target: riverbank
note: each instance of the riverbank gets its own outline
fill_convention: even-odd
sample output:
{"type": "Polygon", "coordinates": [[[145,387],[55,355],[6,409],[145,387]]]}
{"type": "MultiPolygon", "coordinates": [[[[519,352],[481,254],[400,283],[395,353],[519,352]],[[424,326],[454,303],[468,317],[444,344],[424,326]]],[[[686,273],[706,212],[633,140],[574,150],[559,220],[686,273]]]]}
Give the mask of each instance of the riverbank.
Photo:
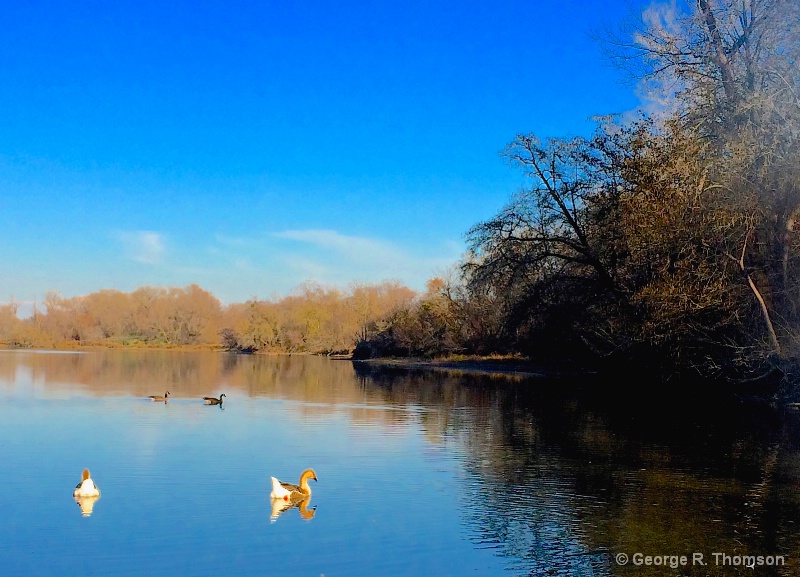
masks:
{"type": "MultiPolygon", "coordinates": [[[[357,366],[373,369],[426,370],[441,371],[458,374],[481,374],[500,377],[545,379],[578,385],[582,388],[588,386],[591,390],[614,396],[621,394],[639,396],[643,391],[643,383],[655,383],[659,377],[646,369],[621,366],[615,369],[597,369],[553,363],[545,363],[518,356],[501,357],[497,356],[455,356],[435,359],[396,357],[382,357],[366,359],[349,359],[357,366]]],[[[704,379],[697,377],[693,379],[670,379],[669,390],[674,397],[687,400],[699,396],[722,398],[732,396],[742,401],[800,410],[800,388],[795,381],[783,380],[778,376],[744,381],[735,381],[704,379]]]]}
{"type": "Polygon", "coordinates": [[[453,372],[494,374],[499,375],[550,378],[594,374],[584,371],[572,371],[562,367],[546,366],[523,357],[511,356],[455,356],[451,357],[430,359],[401,357],[383,357],[367,359],[350,359],[354,364],[358,363],[367,366],[414,369],[436,370],[453,372]]]}

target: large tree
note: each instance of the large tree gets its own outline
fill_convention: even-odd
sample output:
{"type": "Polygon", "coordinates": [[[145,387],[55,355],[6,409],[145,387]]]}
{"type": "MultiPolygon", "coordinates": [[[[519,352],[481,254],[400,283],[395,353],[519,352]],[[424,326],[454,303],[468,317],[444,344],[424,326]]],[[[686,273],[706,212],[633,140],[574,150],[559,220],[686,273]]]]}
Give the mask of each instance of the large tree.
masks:
{"type": "Polygon", "coordinates": [[[757,241],[763,218],[737,164],[741,155],[722,151],[699,127],[688,126],[679,119],[660,121],[646,119],[624,125],[603,124],[593,139],[550,140],[544,146],[534,136],[518,136],[507,151],[508,158],[527,173],[531,186],[516,194],[499,214],[469,230],[471,257],[464,266],[474,298],[492,297],[505,312],[507,335],[521,351],[542,354],[557,346],[555,353],[567,358],[580,349],[597,357],[613,353],[624,358],[659,358],[677,368],[689,367],[705,375],[747,374],[772,355],[785,353],[780,340],[790,333],[773,322],[775,297],[763,268],[752,268],[764,246],[757,241]]]}
{"type": "Polygon", "coordinates": [[[616,326],[600,319],[618,318],[627,308],[626,288],[619,275],[625,249],[620,227],[620,201],[623,190],[618,166],[622,152],[602,130],[594,139],[551,139],[543,143],[533,135],[519,135],[504,152],[510,162],[523,170],[530,180],[530,186],[517,193],[500,213],[490,220],[475,225],[468,233],[471,255],[463,267],[476,298],[492,297],[506,312],[506,336],[523,348],[541,348],[546,342],[564,352],[567,348],[584,345],[599,350],[617,347],[616,326]],[[607,310],[615,310],[617,314],[608,316],[607,310]]]}
{"type": "Polygon", "coordinates": [[[668,97],[669,107],[685,126],[695,128],[715,147],[716,159],[710,171],[715,181],[728,189],[731,206],[749,218],[747,232],[732,240],[724,250],[738,265],[755,302],[774,353],[784,357],[797,346],[794,327],[800,322],[798,275],[800,268],[796,224],[800,214],[800,4],[795,0],[697,0],[681,10],[679,4],[655,4],[645,11],[629,42],[613,42],[612,56],[648,88],[644,93],[668,97]]]}

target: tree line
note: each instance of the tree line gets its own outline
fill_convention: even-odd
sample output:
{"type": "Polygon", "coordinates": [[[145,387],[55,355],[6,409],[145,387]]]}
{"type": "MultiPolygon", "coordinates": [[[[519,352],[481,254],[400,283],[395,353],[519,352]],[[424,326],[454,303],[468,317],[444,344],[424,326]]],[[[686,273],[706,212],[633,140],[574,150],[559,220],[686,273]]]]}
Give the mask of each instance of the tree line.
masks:
{"type": "Polygon", "coordinates": [[[415,297],[415,292],[395,281],[376,284],[355,284],[347,290],[327,288],[310,281],[298,287],[288,296],[272,300],[252,299],[248,302],[224,305],[212,294],[195,284],[183,288],[165,287],[142,287],[130,293],[114,290],[103,290],[79,297],[66,298],[49,291],[43,300],[44,310],[35,310],[31,318],[18,319],[16,303],[0,306],[0,339],[15,347],[54,347],[69,343],[78,345],[133,346],[213,346],[241,352],[271,352],[348,353],[364,333],[366,325],[386,315],[394,308],[406,305],[415,297]]]}
{"type": "Polygon", "coordinates": [[[469,251],[452,276],[432,279],[420,294],[397,283],[357,286],[347,291],[306,284],[285,299],[221,306],[213,296],[195,285],[182,289],[141,288],[129,295],[107,290],[77,299],[48,298],[47,313],[19,322],[7,307],[0,310],[3,338],[12,341],[20,334],[83,341],[114,339],[183,344],[219,342],[231,350],[331,352],[354,351],[355,357],[502,353],[590,365],[607,363],[656,367],[664,374],[751,379],[793,369],[800,353],[800,6],[796,0],[695,0],[682,13],[675,3],[650,6],[636,25],[619,36],[603,35],[610,57],[649,91],[651,108],[636,117],[600,117],[592,137],[544,138],[520,133],[505,149],[504,157],[528,179],[497,214],[466,231],[469,251]]]}

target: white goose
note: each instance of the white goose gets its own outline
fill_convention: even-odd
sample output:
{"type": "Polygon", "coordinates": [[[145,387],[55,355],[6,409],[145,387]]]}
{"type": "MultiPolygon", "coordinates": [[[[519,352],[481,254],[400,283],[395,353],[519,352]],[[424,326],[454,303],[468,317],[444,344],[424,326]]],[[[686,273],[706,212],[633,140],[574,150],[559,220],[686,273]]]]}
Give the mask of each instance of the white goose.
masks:
{"type": "Polygon", "coordinates": [[[77,498],[84,497],[99,497],[100,493],[99,489],[91,478],[89,468],[84,468],[82,475],[82,480],[75,488],[73,492],[73,497],[77,498]]]}

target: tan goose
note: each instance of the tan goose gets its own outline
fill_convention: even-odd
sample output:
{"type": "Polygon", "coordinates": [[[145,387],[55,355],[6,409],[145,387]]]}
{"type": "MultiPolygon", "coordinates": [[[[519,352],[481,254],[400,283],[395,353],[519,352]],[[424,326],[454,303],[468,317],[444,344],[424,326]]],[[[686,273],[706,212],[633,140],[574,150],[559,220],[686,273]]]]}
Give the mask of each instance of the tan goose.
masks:
{"type": "Polygon", "coordinates": [[[308,484],[309,479],[318,480],[313,469],[306,469],[301,475],[298,485],[281,482],[276,477],[271,477],[272,483],[272,491],[270,495],[271,499],[276,499],[286,501],[304,500],[311,496],[311,490],[308,484]]]}
{"type": "Polygon", "coordinates": [[[167,391],[166,392],[164,396],[154,395],[149,396],[149,398],[153,401],[162,402],[166,402],[168,401],[168,397],[170,393],[171,392],[167,391]]]}
{"type": "Polygon", "coordinates": [[[205,404],[212,405],[222,405],[223,401],[223,397],[227,396],[223,393],[224,394],[221,394],[219,398],[211,397],[203,397],[205,404]]]}

